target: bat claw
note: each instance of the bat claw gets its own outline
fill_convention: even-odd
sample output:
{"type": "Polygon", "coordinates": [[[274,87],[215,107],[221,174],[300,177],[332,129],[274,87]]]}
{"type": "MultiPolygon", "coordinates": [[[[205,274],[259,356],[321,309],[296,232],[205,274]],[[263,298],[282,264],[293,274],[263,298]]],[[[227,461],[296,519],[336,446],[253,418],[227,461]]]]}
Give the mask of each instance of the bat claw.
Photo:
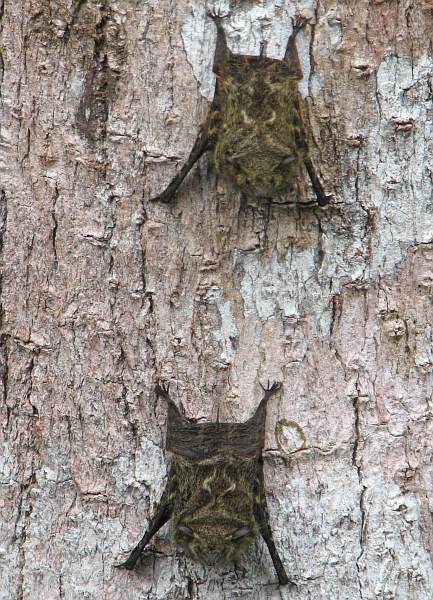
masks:
{"type": "Polygon", "coordinates": [[[305,25],[309,23],[309,19],[303,15],[302,14],[298,14],[297,16],[296,14],[292,20],[292,23],[293,31],[292,35],[296,35],[301,29],[305,27],[305,25]]]}
{"type": "Polygon", "coordinates": [[[168,203],[173,201],[175,196],[175,194],[171,193],[166,193],[162,192],[162,193],[156,196],[149,199],[149,202],[159,202],[168,203]]]}
{"type": "Polygon", "coordinates": [[[277,391],[281,387],[281,383],[276,381],[273,382],[271,386],[270,381],[269,379],[268,379],[266,388],[260,381],[259,383],[264,392],[269,395],[277,391]]]}
{"type": "Polygon", "coordinates": [[[232,14],[231,13],[230,11],[224,14],[223,14],[221,9],[217,7],[216,9],[215,7],[212,9],[208,9],[206,13],[207,16],[215,20],[223,19],[228,17],[232,14]]]}
{"type": "Polygon", "coordinates": [[[159,381],[156,385],[154,389],[154,390],[157,395],[161,395],[167,397],[169,396],[169,392],[170,384],[169,382],[159,381]]]}
{"type": "Polygon", "coordinates": [[[291,580],[285,575],[279,578],[279,585],[282,586],[289,585],[289,584],[294,586],[297,587],[299,586],[295,583],[295,582],[291,580]]]}
{"type": "Polygon", "coordinates": [[[333,195],[331,194],[329,194],[322,197],[318,198],[318,205],[322,207],[328,205],[333,197],[333,195]]]}

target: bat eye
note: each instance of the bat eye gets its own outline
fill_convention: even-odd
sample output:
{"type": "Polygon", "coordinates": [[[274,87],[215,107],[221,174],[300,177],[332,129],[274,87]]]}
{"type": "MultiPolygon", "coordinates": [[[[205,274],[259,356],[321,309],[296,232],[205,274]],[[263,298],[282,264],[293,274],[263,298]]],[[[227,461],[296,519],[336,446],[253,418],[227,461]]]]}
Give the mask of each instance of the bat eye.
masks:
{"type": "Polygon", "coordinates": [[[246,536],[250,533],[250,529],[248,527],[244,527],[238,530],[233,533],[231,539],[233,540],[237,540],[242,538],[246,536]]]}
{"type": "Polygon", "coordinates": [[[188,537],[193,537],[193,531],[190,527],[180,524],[182,525],[178,525],[178,531],[180,531],[180,532],[188,537]]]}
{"type": "Polygon", "coordinates": [[[282,159],[280,163],[280,166],[286,166],[295,160],[295,155],[291,154],[289,154],[282,159]]]}

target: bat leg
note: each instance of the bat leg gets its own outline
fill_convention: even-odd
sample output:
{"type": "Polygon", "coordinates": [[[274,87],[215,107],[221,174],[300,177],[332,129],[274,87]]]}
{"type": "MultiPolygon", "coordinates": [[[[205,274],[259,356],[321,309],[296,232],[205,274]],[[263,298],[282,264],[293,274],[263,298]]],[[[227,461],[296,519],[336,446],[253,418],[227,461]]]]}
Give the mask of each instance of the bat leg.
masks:
{"type": "Polygon", "coordinates": [[[220,11],[212,10],[207,11],[207,16],[211,17],[216,25],[217,31],[217,38],[215,52],[214,57],[213,70],[215,74],[219,75],[219,69],[220,65],[224,63],[231,54],[226,41],[226,35],[221,23],[222,20],[230,15],[230,13],[222,15],[220,11]]]}
{"type": "Polygon", "coordinates": [[[147,530],[138,544],[134,548],[125,562],[115,565],[115,567],[124,568],[130,570],[134,569],[137,562],[145,547],[162,526],[170,519],[172,513],[171,494],[173,489],[174,475],[174,469],[172,468],[169,475],[167,484],[162,496],[156,512],[151,520],[147,530]]]}
{"type": "Polygon", "coordinates": [[[281,383],[279,382],[274,381],[271,386],[270,381],[269,379],[268,379],[266,388],[259,381],[259,383],[261,387],[265,393],[265,397],[262,399],[266,401],[275,393],[281,388],[281,383]]]}
{"type": "Polygon", "coordinates": [[[308,21],[301,17],[294,20],[292,33],[288,41],[285,53],[284,60],[290,67],[292,72],[292,77],[298,80],[301,80],[303,76],[302,69],[300,64],[297,50],[295,40],[298,32],[304,28],[308,21]]]}
{"type": "Polygon", "coordinates": [[[169,394],[169,383],[161,381],[156,384],[154,389],[155,393],[166,401],[169,407],[171,407],[174,412],[174,415],[182,420],[186,420],[185,418],[179,410],[174,402],[171,398],[169,394]]]}
{"type": "Polygon", "coordinates": [[[296,585],[293,581],[289,580],[273,540],[272,531],[269,522],[269,515],[264,488],[263,471],[263,465],[260,463],[260,468],[257,474],[258,481],[257,500],[254,505],[254,516],[260,532],[267,546],[277,574],[280,585],[285,585],[289,584],[296,585]]]}
{"type": "Polygon", "coordinates": [[[320,181],[316,175],[313,165],[310,159],[306,158],[304,162],[306,168],[313,188],[317,198],[318,206],[324,206],[328,204],[330,200],[331,196],[326,194],[324,190],[320,181]]]}
{"type": "Polygon", "coordinates": [[[159,195],[151,199],[151,201],[158,201],[167,203],[173,200],[179,187],[196,162],[200,159],[203,154],[209,150],[211,146],[206,127],[201,131],[196,141],[186,162],[177,175],[172,180],[166,189],[159,195]]]}

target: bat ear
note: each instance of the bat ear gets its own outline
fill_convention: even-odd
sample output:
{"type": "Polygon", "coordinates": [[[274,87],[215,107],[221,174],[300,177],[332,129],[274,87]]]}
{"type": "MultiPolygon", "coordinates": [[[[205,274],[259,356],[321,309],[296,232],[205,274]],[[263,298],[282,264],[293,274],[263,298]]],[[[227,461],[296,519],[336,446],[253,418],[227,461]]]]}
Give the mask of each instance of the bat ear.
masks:
{"type": "Polygon", "coordinates": [[[189,527],[185,525],[181,524],[177,526],[178,531],[179,531],[184,535],[191,538],[193,537],[193,530],[189,527]]]}
{"type": "Polygon", "coordinates": [[[244,537],[250,534],[252,532],[251,531],[248,527],[244,527],[242,528],[237,530],[232,534],[231,539],[233,541],[235,541],[244,537]]]}

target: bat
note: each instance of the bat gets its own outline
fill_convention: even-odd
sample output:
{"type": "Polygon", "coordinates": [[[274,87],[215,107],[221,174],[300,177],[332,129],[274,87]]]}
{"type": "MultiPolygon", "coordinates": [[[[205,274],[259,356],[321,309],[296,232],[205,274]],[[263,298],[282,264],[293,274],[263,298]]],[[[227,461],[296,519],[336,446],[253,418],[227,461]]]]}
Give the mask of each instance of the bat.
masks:
{"type": "Polygon", "coordinates": [[[166,486],[154,515],[151,519],[147,530],[126,561],[116,566],[132,570],[147,544],[162,526],[169,521],[171,536],[175,544],[181,546],[191,558],[209,564],[218,564],[230,561],[237,563],[240,556],[260,533],[269,550],[280,585],[290,584],[274,542],[270,525],[264,483],[262,450],[264,446],[266,409],[269,398],[280,388],[280,383],[267,384],[263,398],[253,416],[243,423],[196,423],[183,416],[169,396],[169,385],[159,382],[155,388],[156,394],[164,398],[168,405],[166,448],[173,456],[166,486]]]}
{"type": "Polygon", "coordinates": [[[217,79],[214,97],[207,118],[201,128],[187,161],[165,190],[151,200],[166,202],[172,201],[183,180],[202,155],[210,150],[216,171],[234,183],[245,195],[260,198],[271,198],[285,193],[303,165],[308,173],[319,206],[325,206],[329,200],[315,171],[309,152],[305,125],[305,106],[298,90],[298,83],[303,77],[294,41],[296,33],[302,28],[303,24],[294,27],[294,34],[290,37],[283,60],[270,59],[265,56],[265,47],[263,43],[260,56],[245,56],[233,54],[228,48],[224,30],[221,23],[223,17],[208,12],[217,26],[217,39],[213,67],[217,79]]]}

